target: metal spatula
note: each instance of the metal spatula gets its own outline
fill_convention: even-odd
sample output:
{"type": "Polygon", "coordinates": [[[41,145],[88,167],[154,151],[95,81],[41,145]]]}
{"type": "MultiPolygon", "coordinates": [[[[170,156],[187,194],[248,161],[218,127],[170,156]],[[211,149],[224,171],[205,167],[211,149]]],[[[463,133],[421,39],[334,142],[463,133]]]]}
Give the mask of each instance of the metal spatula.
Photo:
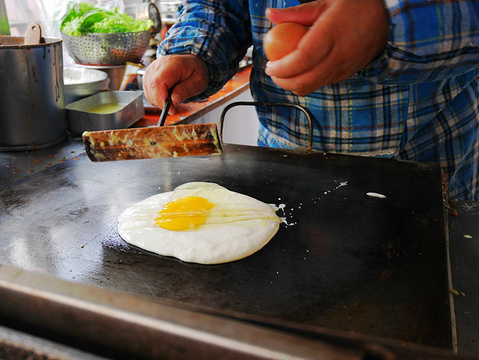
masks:
{"type": "Polygon", "coordinates": [[[221,143],[216,124],[195,124],[168,126],[163,126],[165,122],[171,103],[171,89],[159,118],[158,127],[139,128],[86,132],[82,136],[85,149],[88,156],[92,161],[109,161],[154,158],[222,154],[221,143]]]}

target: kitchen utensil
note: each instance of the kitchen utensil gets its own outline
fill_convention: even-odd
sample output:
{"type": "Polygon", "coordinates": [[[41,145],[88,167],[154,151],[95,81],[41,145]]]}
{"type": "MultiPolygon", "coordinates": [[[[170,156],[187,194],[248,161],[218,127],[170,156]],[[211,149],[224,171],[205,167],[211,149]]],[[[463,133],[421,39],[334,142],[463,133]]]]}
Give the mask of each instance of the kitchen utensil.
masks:
{"type": "Polygon", "coordinates": [[[103,71],[90,69],[82,67],[64,67],[63,71],[64,81],[65,103],[70,104],[84,98],[109,89],[110,80],[107,73],[103,71]]]}
{"type": "Polygon", "coordinates": [[[80,135],[85,131],[95,131],[121,129],[128,128],[144,116],[143,96],[141,92],[131,91],[110,91],[99,93],[77,101],[66,106],[67,116],[67,126],[70,133],[74,135],[80,135]]]}
{"type": "Polygon", "coordinates": [[[84,132],[82,136],[86,152],[91,161],[109,161],[156,158],[219,154],[223,153],[217,130],[216,124],[211,124],[193,124],[172,126],[137,128],[123,129],[119,130],[84,132]]]}
{"type": "Polygon", "coordinates": [[[125,75],[126,65],[88,65],[76,63],[76,67],[82,68],[96,70],[104,72],[108,75],[109,81],[110,79],[108,90],[113,91],[120,90],[121,84],[125,75]]]}
{"type": "MultiPolygon", "coordinates": [[[[24,45],[31,40],[19,37],[0,36],[0,83],[2,87],[0,91],[0,151],[34,150],[49,147],[65,139],[68,135],[66,129],[63,71],[62,40],[54,38],[44,38],[31,45],[24,45]]],[[[39,39],[37,31],[34,38],[39,39]]]]}
{"type": "Polygon", "coordinates": [[[149,20],[153,21],[153,25],[150,29],[151,32],[155,34],[159,33],[161,31],[162,27],[161,15],[157,5],[151,1],[144,2],[138,5],[136,9],[136,19],[141,20],[149,20]]]}
{"type": "Polygon", "coordinates": [[[103,34],[95,33],[78,36],[72,36],[62,33],[62,37],[64,41],[66,49],[75,62],[80,64],[95,65],[124,65],[128,62],[139,63],[149,46],[150,38],[150,31],[141,31],[135,32],[108,34],[103,34]]]}
{"type": "Polygon", "coordinates": [[[169,109],[171,105],[172,102],[171,97],[172,89],[173,89],[172,87],[169,91],[164,105],[157,125],[161,127],[162,126],[164,126],[166,119],[168,115],[169,109]]]}
{"type": "Polygon", "coordinates": [[[24,44],[27,45],[37,45],[41,43],[41,39],[42,33],[41,26],[37,23],[30,23],[26,31],[24,44]]]}
{"type": "Polygon", "coordinates": [[[163,126],[165,122],[171,102],[171,89],[170,89],[159,119],[157,127],[126,129],[107,131],[84,132],[82,137],[87,156],[93,161],[107,161],[141,159],[164,157],[173,157],[218,154],[222,153],[221,143],[216,124],[194,124],[170,126],[163,126]]]}
{"type": "MultiPolygon", "coordinates": [[[[293,150],[224,144],[225,156],[186,157],[155,160],[91,162],[81,154],[84,145],[73,141],[50,151],[41,152],[32,159],[29,154],[15,154],[16,160],[4,159],[0,171],[0,186],[3,210],[0,214],[0,263],[12,265],[75,283],[83,283],[144,297],[153,303],[161,303],[259,322],[294,327],[303,331],[327,329],[397,340],[404,344],[417,343],[448,348],[452,341],[451,317],[455,312],[449,294],[447,252],[448,241],[440,165],[408,162],[390,159],[348,156],[318,152],[305,154],[293,150]],[[185,263],[172,258],[155,255],[129,245],[122,240],[117,231],[118,215],[129,205],[191,181],[213,182],[281,208],[277,214],[285,219],[278,233],[263,249],[243,260],[214,266],[185,263]],[[387,198],[368,197],[367,192],[383,193],[387,198]],[[34,175],[26,172],[35,168],[34,175]]],[[[21,319],[36,320],[39,325],[49,324],[45,320],[65,308],[60,303],[46,310],[33,298],[32,307],[18,306],[2,292],[1,313],[15,308],[21,319]]],[[[86,328],[97,331],[89,321],[82,327],[75,327],[78,336],[84,334],[86,328]]],[[[133,303],[130,310],[142,318],[144,309],[133,303]]],[[[12,277],[12,290],[19,290],[18,277],[12,277]]],[[[102,314],[91,313],[91,321],[102,321],[102,314]]],[[[111,310],[117,305],[116,298],[109,296],[111,310]]],[[[362,359],[393,359],[371,355],[362,359]]],[[[138,337],[136,332],[128,329],[133,341],[138,337]]],[[[180,327],[179,335],[191,330],[180,327]]],[[[73,294],[70,302],[78,303],[73,294]]]]}

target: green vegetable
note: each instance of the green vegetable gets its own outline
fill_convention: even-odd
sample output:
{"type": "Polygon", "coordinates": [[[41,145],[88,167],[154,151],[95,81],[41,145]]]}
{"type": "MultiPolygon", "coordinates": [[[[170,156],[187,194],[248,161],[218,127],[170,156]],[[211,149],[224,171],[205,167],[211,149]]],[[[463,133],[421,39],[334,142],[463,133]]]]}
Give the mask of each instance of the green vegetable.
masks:
{"type": "Polygon", "coordinates": [[[119,13],[117,8],[113,12],[96,7],[93,3],[82,2],[75,5],[65,17],[61,24],[61,31],[66,34],[72,36],[78,36],[90,33],[120,33],[142,31],[148,31],[153,24],[152,20],[137,20],[126,14],[119,13]]]}

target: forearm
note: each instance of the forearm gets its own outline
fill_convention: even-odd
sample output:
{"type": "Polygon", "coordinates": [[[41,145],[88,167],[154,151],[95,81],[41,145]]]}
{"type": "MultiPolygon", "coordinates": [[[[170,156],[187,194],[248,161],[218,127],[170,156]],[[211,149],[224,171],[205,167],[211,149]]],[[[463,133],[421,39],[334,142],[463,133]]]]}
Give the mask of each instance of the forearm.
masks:
{"type": "Polygon", "coordinates": [[[175,54],[193,54],[205,60],[209,71],[208,89],[197,97],[206,97],[216,92],[237,72],[239,62],[244,56],[247,49],[251,44],[251,33],[247,3],[243,1],[226,1],[222,2],[204,1],[188,1],[182,9],[177,22],[169,31],[165,40],[161,44],[159,50],[160,55],[175,54]]]}
{"type": "Polygon", "coordinates": [[[388,44],[386,50],[381,56],[359,73],[374,82],[385,84],[404,84],[442,80],[479,68],[479,0],[463,0],[448,2],[424,0],[385,0],[385,4],[390,16],[390,28],[388,44]]]}

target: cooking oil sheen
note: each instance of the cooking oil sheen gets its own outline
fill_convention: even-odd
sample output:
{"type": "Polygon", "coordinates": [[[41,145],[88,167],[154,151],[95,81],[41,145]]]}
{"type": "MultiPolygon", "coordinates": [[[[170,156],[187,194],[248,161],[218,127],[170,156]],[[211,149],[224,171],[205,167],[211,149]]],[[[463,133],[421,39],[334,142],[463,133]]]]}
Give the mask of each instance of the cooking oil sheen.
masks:
{"type": "Polygon", "coordinates": [[[122,109],[123,105],[117,102],[113,102],[115,103],[110,103],[98,104],[92,107],[87,111],[91,113],[102,114],[110,114],[118,111],[122,109]]]}

